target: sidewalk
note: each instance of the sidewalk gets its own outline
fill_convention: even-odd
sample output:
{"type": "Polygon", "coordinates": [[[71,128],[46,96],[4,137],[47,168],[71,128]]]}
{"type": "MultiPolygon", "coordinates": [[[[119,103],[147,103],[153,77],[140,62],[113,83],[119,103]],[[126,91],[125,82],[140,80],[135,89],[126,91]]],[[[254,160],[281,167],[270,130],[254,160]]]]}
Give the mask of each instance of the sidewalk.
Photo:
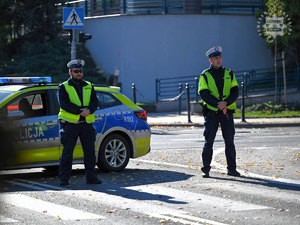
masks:
{"type": "MultiPolygon", "coordinates": [[[[204,126],[204,116],[197,114],[191,114],[190,117],[191,123],[188,123],[188,115],[186,110],[179,115],[178,112],[153,113],[147,113],[147,121],[150,126],[195,126],[199,127],[204,126]]],[[[296,126],[300,126],[300,117],[294,117],[292,118],[245,118],[246,122],[242,122],[240,118],[234,118],[235,128],[248,128],[279,127],[296,126]]]]}

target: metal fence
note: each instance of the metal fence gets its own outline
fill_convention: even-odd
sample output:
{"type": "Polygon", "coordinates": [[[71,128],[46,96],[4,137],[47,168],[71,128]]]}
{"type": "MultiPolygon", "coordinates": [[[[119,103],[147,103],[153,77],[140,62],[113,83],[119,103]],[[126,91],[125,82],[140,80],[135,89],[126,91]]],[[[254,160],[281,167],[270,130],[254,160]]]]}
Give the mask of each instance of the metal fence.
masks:
{"type": "MultiPolygon", "coordinates": [[[[245,97],[254,94],[262,94],[270,92],[275,93],[275,68],[267,68],[265,69],[250,70],[240,71],[234,72],[236,76],[237,81],[241,86],[241,82],[244,82],[245,92],[245,97]]],[[[164,78],[158,79],[157,77],[155,81],[156,89],[156,100],[168,99],[174,96],[178,95],[188,82],[190,86],[190,90],[191,98],[198,102],[199,96],[198,96],[199,74],[194,76],[179,77],[169,78],[164,78]]],[[[300,66],[292,65],[286,67],[286,83],[287,89],[295,89],[296,91],[300,91],[300,66]]],[[[283,92],[284,88],[283,73],[283,69],[278,67],[278,88],[277,90],[279,94],[283,92]]],[[[240,95],[242,91],[240,87],[240,95]]]]}
{"type": "Polygon", "coordinates": [[[253,14],[257,11],[263,8],[263,0],[79,0],[75,1],[68,1],[64,4],[58,4],[58,6],[69,7],[81,7],[85,8],[85,16],[97,16],[101,15],[124,14],[253,14]]]}

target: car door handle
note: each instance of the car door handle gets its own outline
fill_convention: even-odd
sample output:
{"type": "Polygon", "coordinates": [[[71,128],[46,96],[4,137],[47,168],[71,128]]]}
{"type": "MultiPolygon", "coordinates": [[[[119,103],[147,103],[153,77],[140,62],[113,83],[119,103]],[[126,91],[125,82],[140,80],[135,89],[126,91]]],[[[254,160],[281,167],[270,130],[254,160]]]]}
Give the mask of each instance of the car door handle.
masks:
{"type": "Polygon", "coordinates": [[[47,126],[54,126],[58,125],[58,122],[48,122],[44,124],[47,126]]]}
{"type": "Polygon", "coordinates": [[[95,118],[95,121],[98,121],[104,119],[102,117],[99,117],[95,118]]]}

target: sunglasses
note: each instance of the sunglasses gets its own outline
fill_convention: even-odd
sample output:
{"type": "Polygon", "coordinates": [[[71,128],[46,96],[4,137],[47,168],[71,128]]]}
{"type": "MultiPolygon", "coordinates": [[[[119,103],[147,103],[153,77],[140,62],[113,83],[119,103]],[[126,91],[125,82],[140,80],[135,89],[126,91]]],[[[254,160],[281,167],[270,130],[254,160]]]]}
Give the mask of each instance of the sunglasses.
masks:
{"type": "Polygon", "coordinates": [[[83,73],[83,70],[73,70],[73,73],[83,73]]]}

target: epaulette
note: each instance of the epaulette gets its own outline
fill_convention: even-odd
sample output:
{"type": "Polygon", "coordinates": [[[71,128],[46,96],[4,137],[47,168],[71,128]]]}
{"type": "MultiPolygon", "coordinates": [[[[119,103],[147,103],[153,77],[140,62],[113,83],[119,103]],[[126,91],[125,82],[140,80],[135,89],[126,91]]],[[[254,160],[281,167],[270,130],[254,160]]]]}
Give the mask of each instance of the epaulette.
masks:
{"type": "Polygon", "coordinates": [[[205,69],[200,75],[200,77],[203,76],[208,86],[208,79],[205,73],[210,69],[205,69]]]}
{"type": "Polygon", "coordinates": [[[200,75],[200,76],[205,74],[205,72],[206,72],[210,69],[207,69],[203,70],[203,71],[200,75]]]}
{"type": "Polygon", "coordinates": [[[233,75],[233,71],[231,69],[227,69],[229,70],[229,73],[232,77],[233,75]]]}

